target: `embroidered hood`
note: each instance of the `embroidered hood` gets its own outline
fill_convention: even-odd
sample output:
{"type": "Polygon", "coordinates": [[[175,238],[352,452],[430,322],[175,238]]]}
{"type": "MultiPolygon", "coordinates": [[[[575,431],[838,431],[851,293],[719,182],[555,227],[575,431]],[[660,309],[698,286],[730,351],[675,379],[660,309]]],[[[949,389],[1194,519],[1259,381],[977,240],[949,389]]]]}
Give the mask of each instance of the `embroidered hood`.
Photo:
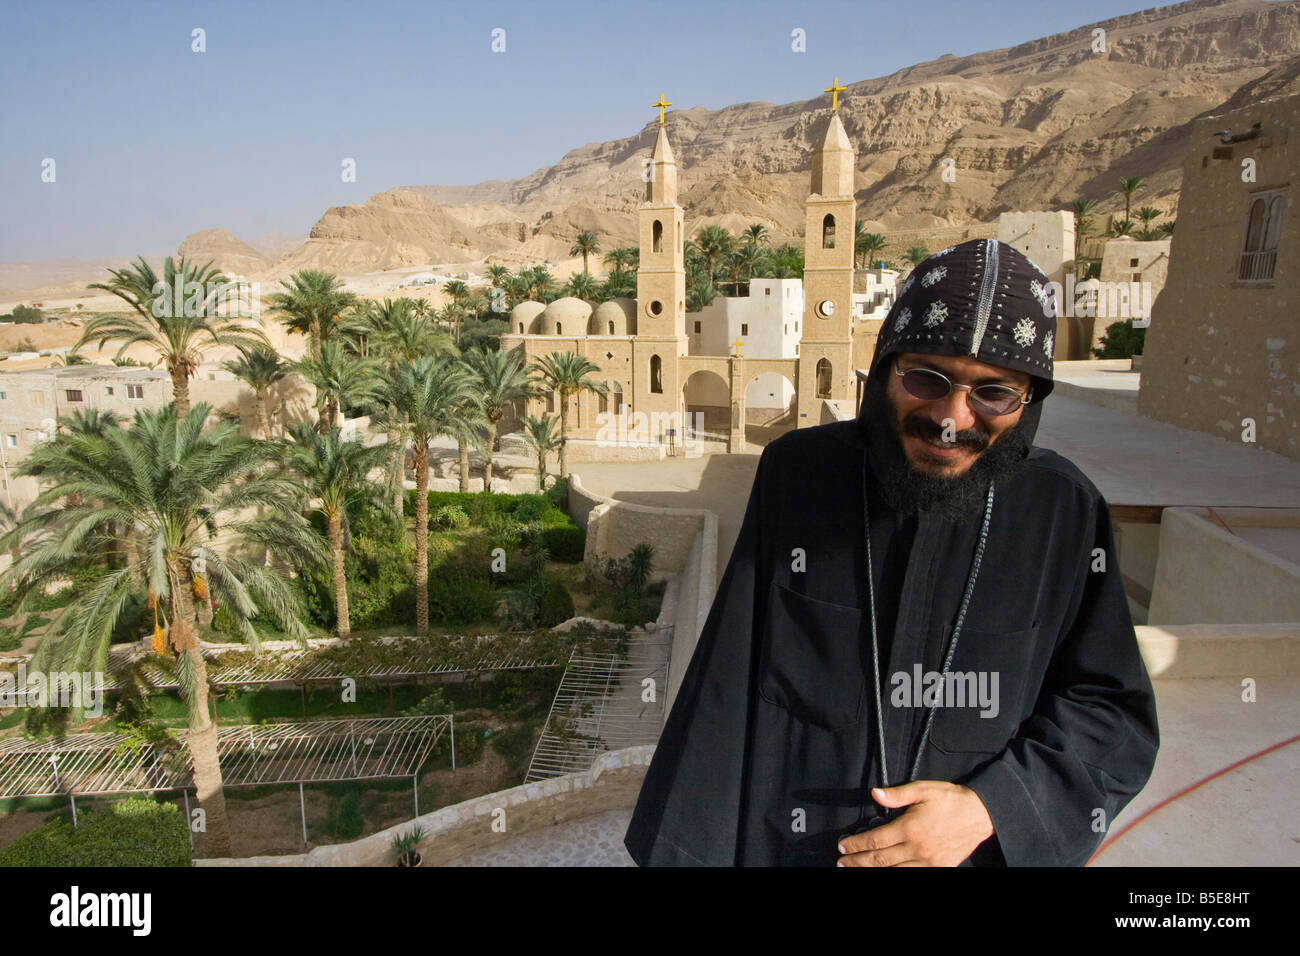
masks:
{"type": "MultiPolygon", "coordinates": [[[[870,368],[870,379],[880,383],[879,369],[887,367],[886,359],[893,354],[907,352],[951,356],[969,355],[986,364],[1027,373],[1032,379],[1032,395],[1020,418],[1028,441],[1033,441],[1041,414],[1041,403],[1053,389],[1052,349],[1056,327],[1056,305],[1048,279],[1034,263],[1009,244],[983,238],[955,245],[927,257],[907,278],[882,325],[870,368]]],[[[880,409],[883,390],[867,387],[858,419],[865,421],[880,409]]]]}

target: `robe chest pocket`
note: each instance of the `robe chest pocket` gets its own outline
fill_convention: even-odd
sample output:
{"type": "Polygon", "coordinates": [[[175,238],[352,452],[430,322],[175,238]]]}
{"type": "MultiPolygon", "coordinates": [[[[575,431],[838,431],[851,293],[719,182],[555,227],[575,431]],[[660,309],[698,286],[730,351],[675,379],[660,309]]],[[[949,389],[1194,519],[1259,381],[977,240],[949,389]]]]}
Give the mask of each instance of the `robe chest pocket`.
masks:
{"type": "MultiPolygon", "coordinates": [[[[990,632],[963,628],[944,689],[941,705],[937,707],[931,732],[931,743],[947,754],[969,753],[995,754],[1003,750],[1016,733],[1022,720],[1021,710],[1028,670],[1040,629],[1036,626],[1029,629],[1011,632],[990,632]]],[[[945,633],[945,647],[950,635],[945,633]]]]}
{"type": "Polygon", "coordinates": [[[814,600],[774,583],[769,592],[760,663],[758,692],[761,698],[785,710],[798,719],[832,731],[858,723],[864,715],[865,678],[861,657],[863,613],[860,609],[814,600]]]}

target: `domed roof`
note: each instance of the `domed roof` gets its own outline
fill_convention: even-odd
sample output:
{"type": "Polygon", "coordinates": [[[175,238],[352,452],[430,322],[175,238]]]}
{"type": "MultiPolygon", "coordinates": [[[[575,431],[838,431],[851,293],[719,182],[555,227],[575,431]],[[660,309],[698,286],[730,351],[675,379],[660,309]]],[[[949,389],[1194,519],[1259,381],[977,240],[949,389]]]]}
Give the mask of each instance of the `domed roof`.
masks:
{"type": "Polygon", "coordinates": [[[510,319],[512,323],[524,322],[525,326],[546,309],[546,304],[535,301],[525,300],[519,303],[511,310],[510,319]]]}
{"type": "Polygon", "coordinates": [[[553,301],[546,307],[543,318],[548,324],[552,322],[579,323],[573,326],[574,330],[585,329],[586,320],[592,315],[592,306],[583,300],[573,297],[563,297],[553,301]]]}
{"type": "Polygon", "coordinates": [[[636,305],[634,298],[621,297],[606,301],[597,306],[592,316],[592,334],[609,334],[609,324],[613,322],[614,334],[621,335],[633,334],[636,305]]]}

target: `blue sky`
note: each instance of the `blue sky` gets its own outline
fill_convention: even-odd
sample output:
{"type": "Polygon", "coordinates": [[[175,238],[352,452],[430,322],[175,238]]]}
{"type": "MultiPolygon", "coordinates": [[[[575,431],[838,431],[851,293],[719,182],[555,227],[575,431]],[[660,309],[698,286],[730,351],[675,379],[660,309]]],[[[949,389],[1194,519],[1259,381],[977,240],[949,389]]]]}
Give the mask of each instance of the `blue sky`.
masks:
{"type": "Polygon", "coordinates": [[[273,228],[304,235],[328,206],[362,201],[394,185],[467,183],[524,176],[581,144],[630,136],[655,115],[648,105],[662,91],[676,107],[720,107],[746,101],[790,102],[816,95],[837,74],[842,84],[882,76],[919,61],[1004,47],[1144,8],[1143,0],[1003,0],[995,8],[962,0],[904,4],[857,0],[712,2],[555,0],[551,2],[131,2],[3,1],[0,32],[7,40],[0,62],[0,261],[167,253],[191,232],[219,226],[246,240],[273,228]],[[340,182],[343,157],[357,160],[357,182],[340,182]],[[791,52],[791,30],[806,30],[807,53],[791,52]],[[206,53],[191,52],[191,30],[206,30],[206,53]],[[491,31],[505,29],[506,52],[493,54],[491,31]],[[42,160],[54,158],[56,182],[41,182],[42,160]]]}

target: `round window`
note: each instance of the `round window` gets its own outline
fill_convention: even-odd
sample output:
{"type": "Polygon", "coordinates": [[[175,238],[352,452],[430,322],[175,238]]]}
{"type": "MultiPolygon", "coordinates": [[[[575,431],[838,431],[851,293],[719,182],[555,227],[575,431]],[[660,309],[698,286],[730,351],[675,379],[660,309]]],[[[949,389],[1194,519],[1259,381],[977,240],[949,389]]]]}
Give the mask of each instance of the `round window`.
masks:
{"type": "Polygon", "coordinates": [[[834,311],[834,303],[830,300],[822,300],[817,306],[816,310],[819,315],[824,318],[830,317],[834,311]]]}
{"type": "Polygon", "coordinates": [[[649,313],[654,316],[657,316],[661,314],[663,310],[663,304],[658,300],[654,300],[649,303],[648,308],[649,313]]]}

